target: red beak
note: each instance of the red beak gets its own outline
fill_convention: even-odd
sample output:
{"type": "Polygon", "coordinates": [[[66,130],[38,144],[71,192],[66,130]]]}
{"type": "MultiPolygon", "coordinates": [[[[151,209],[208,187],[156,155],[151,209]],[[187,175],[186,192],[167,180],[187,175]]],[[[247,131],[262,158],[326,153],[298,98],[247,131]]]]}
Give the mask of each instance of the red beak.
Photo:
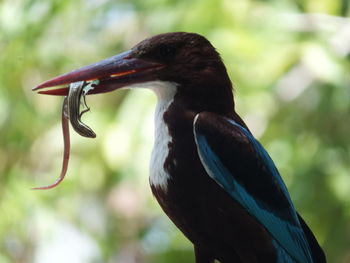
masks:
{"type": "Polygon", "coordinates": [[[132,57],[131,51],[127,51],[93,64],[81,68],[48,80],[34,88],[33,91],[40,90],[38,93],[43,94],[64,96],[68,95],[69,88],[69,84],[78,81],[86,81],[99,80],[99,84],[94,86],[94,89],[90,90],[87,94],[94,94],[108,92],[133,84],[148,81],[155,80],[157,70],[164,66],[161,64],[137,58],[132,57]],[[64,86],[59,88],[42,90],[46,88],[55,87],[56,86],[64,86]]]}

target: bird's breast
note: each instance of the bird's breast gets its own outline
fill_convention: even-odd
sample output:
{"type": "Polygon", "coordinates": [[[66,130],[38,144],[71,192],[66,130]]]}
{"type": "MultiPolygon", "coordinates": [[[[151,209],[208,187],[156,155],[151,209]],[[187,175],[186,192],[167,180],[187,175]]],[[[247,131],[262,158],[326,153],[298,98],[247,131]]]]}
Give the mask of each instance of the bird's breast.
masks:
{"type": "Polygon", "coordinates": [[[165,169],[164,164],[167,157],[169,153],[169,149],[168,145],[172,140],[168,132],[165,124],[163,125],[159,125],[156,134],[154,145],[152,152],[150,166],[150,184],[165,191],[166,191],[169,177],[170,177],[169,173],[165,169]]]}
{"type": "Polygon", "coordinates": [[[150,166],[150,182],[151,186],[162,189],[165,193],[166,192],[170,176],[164,165],[167,158],[169,154],[169,146],[172,142],[172,138],[169,132],[168,126],[164,120],[164,114],[168,109],[173,102],[176,91],[175,85],[171,86],[170,83],[166,88],[167,92],[164,91],[164,89],[160,91],[155,89],[155,91],[158,96],[158,100],[155,113],[155,135],[154,144],[151,157],[150,166]]]}

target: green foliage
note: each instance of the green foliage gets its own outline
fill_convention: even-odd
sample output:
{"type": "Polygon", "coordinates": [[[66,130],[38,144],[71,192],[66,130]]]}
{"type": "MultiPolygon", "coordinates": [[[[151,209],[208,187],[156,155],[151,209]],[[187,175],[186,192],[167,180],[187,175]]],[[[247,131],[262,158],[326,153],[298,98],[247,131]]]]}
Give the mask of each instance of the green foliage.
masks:
{"type": "Polygon", "coordinates": [[[153,112],[155,97],[147,91],[117,92],[106,95],[89,96],[88,101],[93,113],[84,115],[85,120],[97,134],[96,140],[88,140],[72,133],[72,152],[67,178],[58,188],[47,191],[31,191],[31,187],[44,185],[52,182],[59,173],[63,148],[60,126],[60,111],[62,99],[35,94],[30,89],[46,79],[126,50],[144,38],[154,34],[172,31],[190,31],[204,34],[220,52],[235,86],[237,110],[271,154],[289,188],[296,207],[310,225],[326,252],[329,262],[349,262],[350,242],[350,147],[349,134],[350,104],[349,45],[350,41],[349,0],[300,0],[296,1],[210,0],[179,1],[169,0],[104,1],[100,0],[79,1],[57,0],[46,1],[32,0],[0,1],[0,212],[0,262],[193,262],[192,246],[163,214],[151,195],[148,185],[148,164],[153,138],[153,112]]]}

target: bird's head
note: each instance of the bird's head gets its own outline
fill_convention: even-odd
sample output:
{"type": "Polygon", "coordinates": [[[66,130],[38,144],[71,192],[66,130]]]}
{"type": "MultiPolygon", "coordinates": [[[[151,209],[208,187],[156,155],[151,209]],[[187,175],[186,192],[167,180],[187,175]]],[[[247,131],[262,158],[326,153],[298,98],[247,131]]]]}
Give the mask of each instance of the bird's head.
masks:
{"type": "Polygon", "coordinates": [[[93,94],[107,92],[126,87],[135,87],[139,84],[158,81],[165,82],[174,83],[178,89],[178,93],[194,100],[198,103],[203,105],[212,101],[217,100],[212,107],[221,106],[226,103],[231,110],[233,110],[232,87],[224,65],[219,55],[207,39],[200,35],[192,33],[177,32],[157,35],[144,40],[135,46],[130,50],[112,57],[59,76],[42,83],[32,90],[39,90],[39,93],[53,95],[67,95],[70,83],[81,81],[99,80],[99,84],[87,94],[93,94]]]}

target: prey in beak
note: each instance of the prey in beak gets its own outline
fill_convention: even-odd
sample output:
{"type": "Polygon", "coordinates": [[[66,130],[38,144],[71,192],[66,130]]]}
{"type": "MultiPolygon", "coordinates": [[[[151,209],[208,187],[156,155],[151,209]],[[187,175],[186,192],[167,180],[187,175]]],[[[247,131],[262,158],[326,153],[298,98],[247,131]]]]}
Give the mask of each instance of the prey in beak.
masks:
{"type": "Polygon", "coordinates": [[[63,181],[68,168],[70,149],[69,119],[74,130],[82,136],[91,138],[95,138],[96,136],[92,129],[81,121],[81,116],[90,109],[86,106],[85,95],[103,93],[108,92],[138,83],[153,80],[158,69],[163,68],[162,64],[153,62],[130,56],[132,51],[128,51],[118,55],[84,67],[48,80],[34,88],[33,91],[38,91],[39,94],[53,95],[60,96],[65,96],[62,109],[62,127],[64,146],[63,161],[60,176],[53,184],[47,186],[31,188],[37,190],[50,189],[55,187],[63,181]],[[84,98],[84,104],[86,109],[80,112],[81,98],[84,98]]]}

